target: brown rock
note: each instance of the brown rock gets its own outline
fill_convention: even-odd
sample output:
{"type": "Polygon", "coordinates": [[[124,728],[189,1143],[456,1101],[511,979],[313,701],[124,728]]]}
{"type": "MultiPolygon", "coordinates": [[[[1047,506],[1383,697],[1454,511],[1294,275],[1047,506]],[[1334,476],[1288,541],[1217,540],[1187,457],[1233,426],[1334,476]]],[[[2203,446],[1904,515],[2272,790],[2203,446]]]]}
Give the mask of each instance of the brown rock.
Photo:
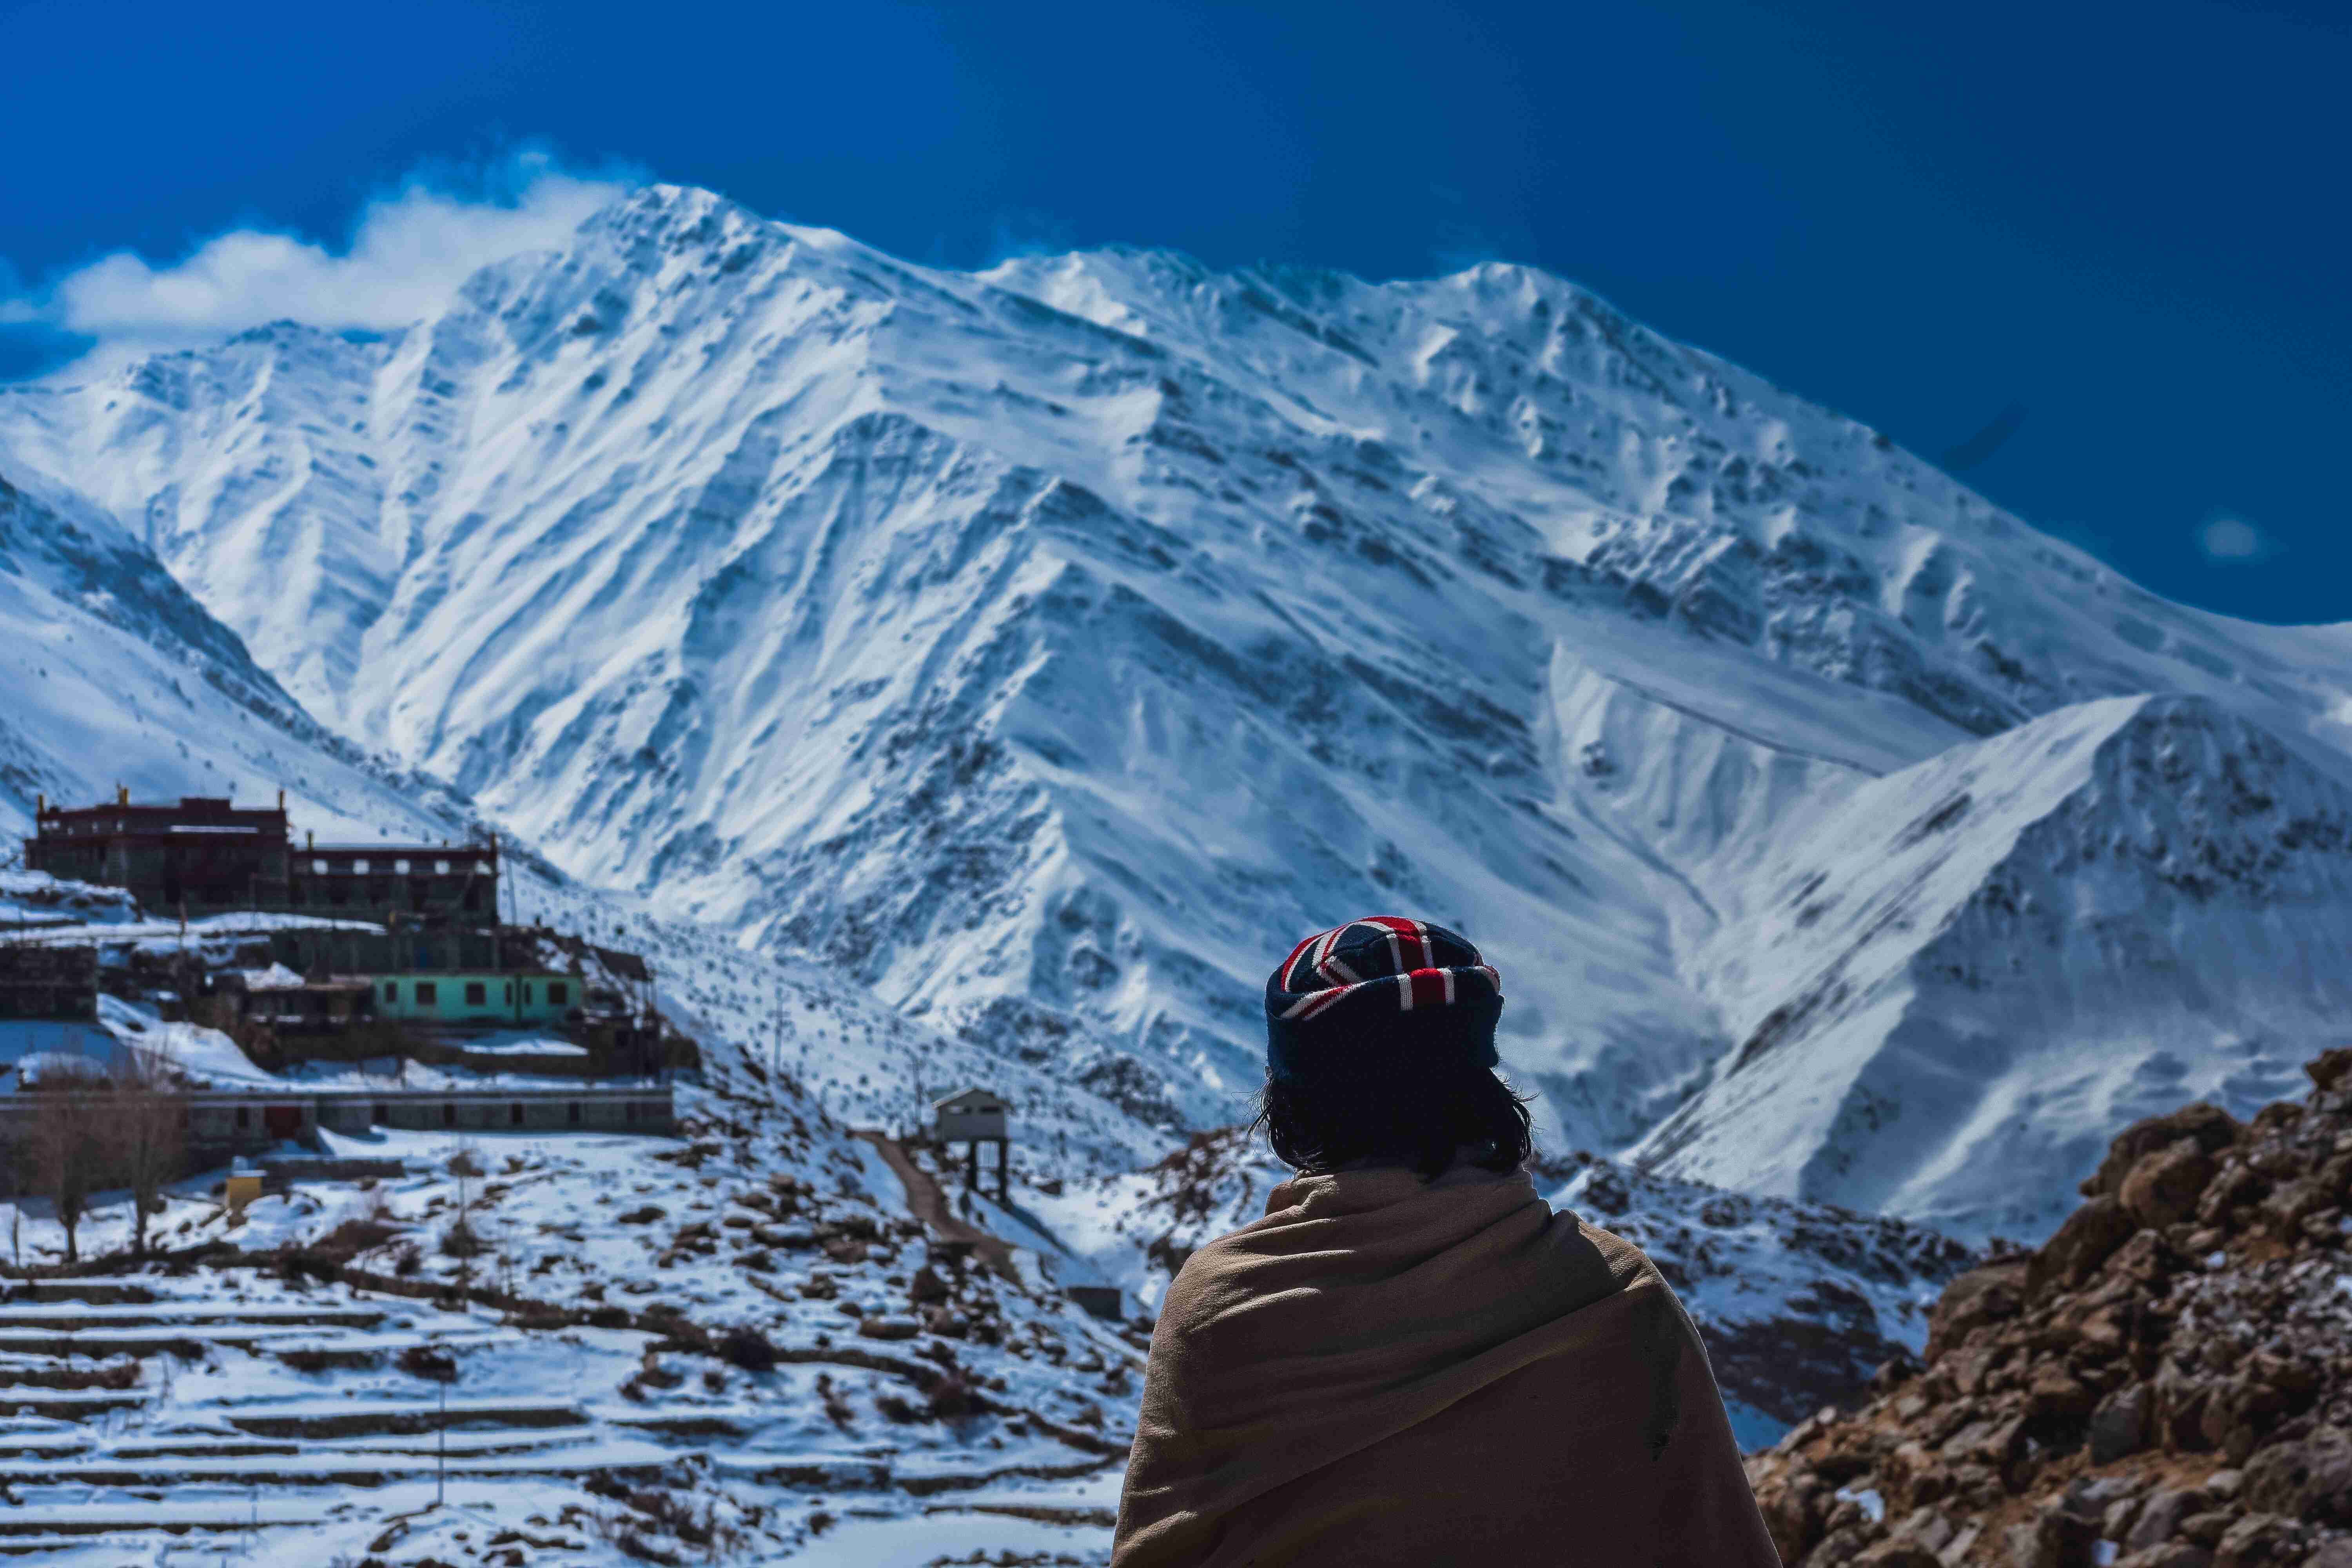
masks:
{"type": "Polygon", "coordinates": [[[2352,1046],[2331,1049],[2305,1065],[2304,1069],[2318,1089],[2324,1092],[2335,1090],[2352,1071],[2352,1046]]]}
{"type": "Polygon", "coordinates": [[[1940,1456],[1948,1464],[1958,1465],[1971,1462],[1997,1468],[2021,1452],[2025,1443],[2024,1421],[2021,1416],[2004,1418],[1994,1416],[1969,1423],[1941,1445],[1940,1456]]]}
{"type": "Polygon", "coordinates": [[[1853,1560],[1857,1568],[1943,1568],[1941,1561],[1933,1551],[1916,1541],[1888,1541],[1869,1548],[1853,1560]]]}
{"type": "Polygon", "coordinates": [[[1797,1563],[1821,1536],[1830,1490],[1811,1476],[1801,1476],[1774,1490],[1759,1492],[1759,1500],[1768,1530],[1784,1563],[1797,1563]]]}
{"type": "Polygon", "coordinates": [[[1874,1535],[1867,1526],[1859,1526],[1831,1531],[1815,1549],[1809,1562],[1823,1564],[1850,1564],[1871,1542],[1874,1535]]]}
{"type": "Polygon", "coordinates": [[[2253,1456],[2245,1467],[2243,1496],[2248,1506],[2257,1510],[2326,1523],[2352,1523],[2352,1436],[2338,1428],[2326,1426],[2300,1442],[2276,1445],[2253,1456]]]}
{"type": "Polygon", "coordinates": [[[2352,1568],[2352,1538],[2340,1537],[2322,1543],[2305,1559],[2304,1568],[2352,1568]]]}
{"type": "Polygon", "coordinates": [[[2164,1545],[2176,1534],[2182,1521],[2190,1511],[2191,1493],[2169,1489],[2159,1489],[2150,1494],[2123,1542],[2126,1548],[2135,1552],[2164,1545]]]}
{"type": "Polygon", "coordinates": [[[2299,1563],[2303,1555],[2300,1532],[2292,1521],[2274,1515],[2256,1514],[2239,1519],[2225,1531],[2214,1548],[2213,1568],[2267,1568],[2271,1565],[2299,1563]]]}
{"type": "Polygon", "coordinates": [[[2212,1158],[2194,1137],[2184,1137],[2141,1157],[2124,1178],[2117,1195],[2126,1210],[2144,1226],[2158,1229],[2189,1219],[2195,1214],[2199,1198],[2216,1171],[2212,1158]]]}
{"type": "Polygon", "coordinates": [[[2237,1143],[2245,1129],[2218,1106],[2200,1103],[2130,1125],[2114,1140],[2097,1173],[2080,1185],[2084,1196],[2118,1194],[2126,1174],[2145,1155],[2189,1137],[2209,1154],[2237,1143]]]}
{"type": "Polygon", "coordinates": [[[2199,1202],[2197,1219],[2207,1226],[2235,1226],[2235,1211],[2257,1201],[2269,1187],[2265,1178],[2247,1165],[2227,1163],[2205,1190],[2199,1202]]]}
{"type": "Polygon", "coordinates": [[[2029,1524],[2013,1529],[2009,1539],[2010,1561],[2016,1568],[2091,1568],[2096,1534],[2095,1524],[2065,1510],[2061,1504],[2046,1505],[2029,1524]]]}
{"type": "Polygon", "coordinates": [[[2292,1238],[2299,1232],[2304,1220],[2332,1205],[2332,1195],[2328,1188],[2315,1176],[2281,1185],[2261,1203],[2260,1211],[2265,1226],[2280,1237],[2292,1238]]]}
{"type": "Polygon", "coordinates": [[[2179,1523],[2179,1534],[2190,1542],[2210,1549],[2217,1546],[2222,1536],[2238,1517],[2234,1512],[2223,1510],[2213,1510],[2190,1515],[2179,1523]]]}
{"type": "Polygon", "coordinates": [[[2027,1414],[2037,1420],[2063,1419],[2090,1415],[2096,1404],[2098,1395],[2069,1373],[2062,1363],[2045,1363],[2034,1372],[2028,1385],[2027,1414]]]}
{"type": "Polygon", "coordinates": [[[2285,1395],[2250,1374],[2241,1374],[2228,1379],[2210,1392],[2200,1419],[2201,1433],[2207,1443],[2223,1453],[2232,1466],[2243,1462],[2275,1419],[2286,1408],[2285,1395]]]}
{"type": "Polygon", "coordinates": [[[2184,1542],[2176,1542],[2153,1546],[2119,1559],[2114,1568],[2210,1568],[2212,1554],[2207,1550],[2184,1542]]]}
{"type": "Polygon", "coordinates": [[[2210,1445],[2202,1424],[2210,1392],[2204,1382],[2168,1361],[2155,1379],[2156,1410],[2152,1439],[2181,1451],[2202,1452],[2210,1445]]]}
{"type": "Polygon", "coordinates": [[[2105,1465],[2139,1451],[2146,1446],[2149,1433],[2152,1394],[2147,1384],[2133,1383],[2108,1395],[2093,1412],[2088,1433],[2089,1456],[2093,1465],[2105,1465]]]}
{"type": "Polygon", "coordinates": [[[2006,1259],[1962,1274],[1949,1283],[1929,1315],[1929,1331],[1924,1356],[1931,1363],[1959,1343],[1971,1328],[2015,1317],[2022,1306],[2030,1262],[2022,1258],[2006,1259]]]}
{"type": "Polygon", "coordinates": [[[2027,1295],[2033,1298],[2053,1284],[2071,1288],[2089,1278],[2139,1227],[2116,1197],[2104,1194],[2091,1198],[2073,1214],[2031,1259],[2027,1278],[2027,1295]]]}

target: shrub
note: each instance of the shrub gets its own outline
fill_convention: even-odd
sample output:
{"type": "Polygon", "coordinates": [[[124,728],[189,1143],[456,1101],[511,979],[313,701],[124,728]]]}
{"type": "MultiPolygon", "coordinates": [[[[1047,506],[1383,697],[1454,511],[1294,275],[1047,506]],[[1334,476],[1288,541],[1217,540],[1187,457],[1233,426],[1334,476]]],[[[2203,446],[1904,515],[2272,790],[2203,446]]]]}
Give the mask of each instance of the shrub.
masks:
{"type": "Polygon", "coordinates": [[[317,1242],[315,1250],[327,1256],[347,1259],[384,1247],[401,1235],[400,1228],[389,1219],[376,1215],[365,1215],[344,1219],[317,1242]]]}
{"type": "Polygon", "coordinates": [[[723,1361],[744,1371],[754,1373],[768,1373],[777,1365],[779,1358],[774,1345],[762,1330],[751,1324],[739,1324],[725,1331],[718,1342],[717,1352],[723,1361]]]}
{"type": "Polygon", "coordinates": [[[972,1387],[961,1373],[950,1373],[933,1384],[928,1393],[926,1402],[928,1413],[933,1419],[951,1420],[973,1414],[974,1399],[972,1387]]]}
{"type": "Polygon", "coordinates": [[[434,1383],[449,1384],[457,1382],[457,1367],[454,1357],[445,1351],[425,1344],[415,1344],[404,1348],[395,1359],[395,1364],[400,1371],[411,1376],[434,1383]]]}

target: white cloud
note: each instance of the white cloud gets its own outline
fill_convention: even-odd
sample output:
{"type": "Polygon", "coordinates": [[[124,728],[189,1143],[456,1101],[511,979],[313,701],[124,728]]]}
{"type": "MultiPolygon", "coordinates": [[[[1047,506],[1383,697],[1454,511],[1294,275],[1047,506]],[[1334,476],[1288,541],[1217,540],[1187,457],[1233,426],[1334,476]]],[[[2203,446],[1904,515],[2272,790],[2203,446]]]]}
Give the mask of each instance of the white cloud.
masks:
{"type": "Polygon", "coordinates": [[[2200,549],[2210,560],[2230,564],[2263,560],[2275,552],[2274,543],[2264,532],[2242,519],[2221,515],[2203,523],[2196,536],[2200,549]]]}
{"type": "Polygon", "coordinates": [[[129,251],[111,254],[55,279],[45,290],[0,299],[0,321],[36,321],[97,339],[104,355],[205,344],[263,322],[289,318],[329,330],[394,328],[416,320],[437,308],[479,266],[526,251],[560,245],[582,220],[630,188],[628,177],[569,174],[542,153],[525,151],[462,177],[415,175],[366,204],[340,251],[282,233],[245,227],[215,235],[182,259],[159,267],[129,251]]]}

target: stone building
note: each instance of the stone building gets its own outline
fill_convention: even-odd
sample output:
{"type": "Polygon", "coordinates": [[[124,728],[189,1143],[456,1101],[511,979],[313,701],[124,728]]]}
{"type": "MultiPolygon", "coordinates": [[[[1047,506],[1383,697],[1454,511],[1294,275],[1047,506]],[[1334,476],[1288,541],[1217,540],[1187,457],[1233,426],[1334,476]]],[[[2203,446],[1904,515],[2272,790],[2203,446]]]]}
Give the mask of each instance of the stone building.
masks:
{"type": "Polygon", "coordinates": [[[0,1020],[94,1023],[98,1016],[99,975],[98,951],[93,947],[51,947],[0,942],[0,1020]]]}
{"type": "Polygon", "coordinates": [[[25,866],[58,878],[128,889],[152,916],[180,912],[197,917],[239,910],[282,909],[288,897],[288,826],[282,795],[273,809],[238,809],[226,798],[184,797],[175,805],[134,805],[123,789],[113,803],[73,810],[50,805],[44,797],[37,800],[36,837],[24,841],[25,866]]]}
{"type": "Polygon", "coordinates": [[[151,917],[205,916],[243,910],[321,915],[398,928],[457,929],[493,926],[499,921],[500,858],[496,837],[476,845],[320,845],[309,836],[294,844],[282,791],[274,808],[238,808],[226,797],[184,797],[175,805],[135,804],[122,789],[113,803],[68,810],[37,800],[35,837],[25,841],[25,866],[56,877],[128,889],[151,917]]]}

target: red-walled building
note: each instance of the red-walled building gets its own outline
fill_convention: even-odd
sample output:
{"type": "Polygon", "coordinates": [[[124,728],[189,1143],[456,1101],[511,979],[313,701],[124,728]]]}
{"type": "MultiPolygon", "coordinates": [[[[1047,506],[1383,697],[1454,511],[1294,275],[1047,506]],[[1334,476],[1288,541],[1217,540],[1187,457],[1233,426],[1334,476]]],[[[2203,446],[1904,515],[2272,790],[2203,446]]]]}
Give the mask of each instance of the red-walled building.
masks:
{"type": "Polygon", "coordinates": [[[201,916],[247,910],[321,915],[393,925],[485,927],[499,921],[499,849],[495,842],[464,845],[324,845],[294,843],[281,792],[274,808],[239,808],[226,798],[184,797],[174,805],[133,804],[124,790],[112,804],[69,809],[37,804],[35,837],[25,841],[25,865],[59,878],[125,888],[151,917],[201,916]]]}

